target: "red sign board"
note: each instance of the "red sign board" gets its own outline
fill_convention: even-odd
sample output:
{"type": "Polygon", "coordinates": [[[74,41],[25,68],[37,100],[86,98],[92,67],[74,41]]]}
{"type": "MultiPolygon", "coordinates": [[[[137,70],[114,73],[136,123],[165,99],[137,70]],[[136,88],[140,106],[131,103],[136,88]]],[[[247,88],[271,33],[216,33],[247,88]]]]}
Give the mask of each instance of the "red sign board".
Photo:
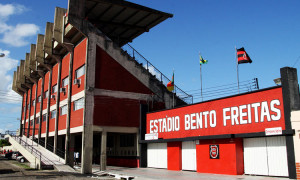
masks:
{"type": "Polygon", "coordinates": [[[178,108],[147,114],[147,122],[146,133],[149,134],[158,133],[158,138],[166,139],[173,138],[180,138],[198,136],[220,135],[227,134],[253,133],[258,132],[265,132],[266,128],[276,128],[280,127],[285,131],[285,124],[282,93],[282,87],[251,93],[243,95],[216,100],[178,108]]]}

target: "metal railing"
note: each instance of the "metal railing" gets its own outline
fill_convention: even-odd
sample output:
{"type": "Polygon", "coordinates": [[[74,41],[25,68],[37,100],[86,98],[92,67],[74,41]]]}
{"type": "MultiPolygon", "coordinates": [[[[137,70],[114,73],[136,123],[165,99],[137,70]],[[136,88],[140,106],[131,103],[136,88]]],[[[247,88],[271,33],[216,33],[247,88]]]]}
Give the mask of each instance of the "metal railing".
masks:
{"type": "Polygon", "coordinates": [[[34,143],[33,142],[32,140],[31,143],[26,140],[28,139],[27,137],[25,142],[20,136],[11,135],[10,133],[10,136],[14,139],[27,150],[34,156],[40,160],[41,164],[41,166],[54,165],[55,163],[42,154],[40,151],[33,147],[36,146],[37,148],[38,144],[34,143]]]}
{"type": "MultiPolygon", "coordinates": [[[[64,159],[65,157],[65,152],[63,150],[56,148],[56,155],[57,155],[62,158],[64,159]]],[[[50,144],[48,142],[46,148],[47,149],[52,152],[53,152],[54,148],[55,147],[50,144]]],[[[41,145],[45,145],[45,141],[44,141],[41,139],[39,140],[40,144],[41,145]]],[[[37,141],[39,139],[36,138],[33,139],[37,141]]]]}
{"type": "MultiPolygon", "coordinates": [[[[152,64],[143,56],[129,44],[125,44],[127,45],[122,46],[123,53],[126,53],[142,67],[148,71],[150,73],[159,81],[165,86],[167,86],[168,82],[172,81],[168,78],[152,64]]],[[[193,96],[189,94],[188,94],[178,87],[179,86],[174,85],[174,92],[177,96],[188,104],[192,104],[193,102],[193,96]]]]}
{"type": "MultiPolygon", "coordinates": [[[[45,147],[45,141],[41,140],[43,139],[37,140],[39,139],[35,137],[31,137],[32,140],[43,147],[45,147]]],[[[64,159],[65,157],[65,152],[63,150],[56,148],[56,155],[60,156],[59,157],[64,159]]],[[[47,144],[46,149],[50,151],[51,152],[55,151],[54,150],[54,146],[48,143],[47,144]]],[[[24,131],[26,135],[27,133],[28,128],[23,128],[23,133],[24,131]]],[[[32,130],[32,128],[29,128],[29,130],[32,130]]],[[[12,132],[11,130],[10,132],[12,132]]]]}

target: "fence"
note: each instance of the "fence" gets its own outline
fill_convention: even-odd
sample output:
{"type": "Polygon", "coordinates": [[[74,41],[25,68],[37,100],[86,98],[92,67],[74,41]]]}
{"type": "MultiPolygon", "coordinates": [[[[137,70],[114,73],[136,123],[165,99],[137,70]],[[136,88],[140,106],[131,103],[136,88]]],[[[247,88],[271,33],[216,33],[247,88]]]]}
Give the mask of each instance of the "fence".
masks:
{"type": "MultiPolygon", "coordinates": [[[[150,73],[158,80],[164,85],[167,86],[167,83],[170,82],[170,79],[168,78],[161,72],[152,64],[143,56],[130,45],[128,44],[127,44],[122,47],[124,53],[127,53],[132,59],[136,61],[144,68],[150,73]]],[[[193,96],[188,94],[178,87],[179,86],[174,85],[174,90],[173,92],[180,98],[188,104],[192,104],[193,102],[193,96]]]]}

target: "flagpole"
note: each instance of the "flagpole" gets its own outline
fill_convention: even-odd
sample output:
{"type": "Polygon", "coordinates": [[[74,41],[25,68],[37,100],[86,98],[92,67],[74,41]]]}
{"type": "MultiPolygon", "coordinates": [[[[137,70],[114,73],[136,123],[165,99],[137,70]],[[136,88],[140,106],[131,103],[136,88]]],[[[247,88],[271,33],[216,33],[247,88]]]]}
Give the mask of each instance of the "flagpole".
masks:
{"type": "Polygon", "coordinates": [[[237,79],[238,91],[238,95],[240,93],[239,86],[239,74],[238,63],[238,59],[236,45],[235,47],[235,51],[236,61],[237,75],[237,79]]]}
{"type": "Polygon", "coordinates": [[[201,96],[203,102],[202,89],[202,64],[200,64],[200,74],[201,88],[201,96]]]}
{"type": "MultiPolygon", "coordinates": [[[[175,82],[174,71],[174,67],[173,69],[173,78],[172,76],[174,84],[174,88],[173,91],[174,89],[176,93],[175,86],[175,82]]],[[[174,91],[173,94],[173,109],[175,105],[174,100],[174,91]]]]}

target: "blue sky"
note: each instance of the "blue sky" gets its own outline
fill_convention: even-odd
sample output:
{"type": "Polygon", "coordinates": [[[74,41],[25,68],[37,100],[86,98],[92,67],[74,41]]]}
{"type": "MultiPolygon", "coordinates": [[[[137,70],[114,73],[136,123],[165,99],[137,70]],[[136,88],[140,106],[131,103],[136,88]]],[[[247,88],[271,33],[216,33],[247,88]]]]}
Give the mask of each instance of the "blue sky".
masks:
{"type": "MultiPolygon", "coordinates": [[[[298,68],[300,64],[300,55],[299,51],[300,43],[300,16],[299,11],[300,1],[294,0],[285,1],[273,0],[246,0],[242,1],[234,0],[156,0],[129,0],[132,2],[173,14],[173,18],[168,19],[133,41],[131,45],[136,49],[156,67],[168,77],[171,78],[173,68],[175,72],[175,84],[185,91],[192,93],[200,92],[191,90],[200,89],[200,77],[198,52],[201,51],[203,57],[207,59],[209,63],[202,66],[203,80],[203,89],[227,84],[236,83],[236,69],[235,48],[245,47],[253,62],[252,64],[240,64],[239,69],[240,82],[254,78],[258,78],[260,89],[274,86],[273,79],[280,77],[280,68],[287,66],[298,68]]],[[[67,0],[45,0],[41,1],[31,0],[1,0],[0,5],[0,52],[5,52],[7,56],[0,59],[1,63],[0,70],[0,78],[2,82],[0,86],[0,132],[6,129],[17,129],[19,125],[20,111],[20,106],[18,95],[13,93],[9,88],[11,83],[13,72],[16,68],[19,60],[25,58],[25,53],[30,51],[30,43],[35,43],[37,33],[44,34],[46,21],[53,22],[55,6],[67,8],[67,0]]]]}

